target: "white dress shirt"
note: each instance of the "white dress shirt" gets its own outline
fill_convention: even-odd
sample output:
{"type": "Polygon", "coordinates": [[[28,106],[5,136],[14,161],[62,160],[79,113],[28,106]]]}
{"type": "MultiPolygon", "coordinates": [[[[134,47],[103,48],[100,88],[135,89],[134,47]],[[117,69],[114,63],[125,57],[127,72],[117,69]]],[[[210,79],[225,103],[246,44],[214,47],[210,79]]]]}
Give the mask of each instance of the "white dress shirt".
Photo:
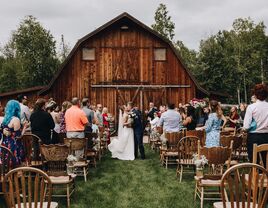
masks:
{"type": "Polygon", "coordinates": [[[179,132],[180,130],[180,126],[181,118],[180,114],[177,111],[169,109],[167,111],[162,114],[160,120],[159,119],[159,124],[161,127],[162,125],[165,132],[179,132]]]}
{"type": "Polygon", "coordinates": [[[21,121],[24,122],[25,120],[29,121],[30,120],[31,112],[28,106],[24,105],[25,104],[20,103],[21,113],[20,117],[21,115],[21,121]]]}
{"type": "Polygon", "coordinates": [[[257,124],[257,127],[255,131],[251,131],[251,133],[268,133],[268,102],[264,101],[257,100],[256,103],[254,103],[248,106],[246,110],[245,118],[244,119],[244,123],[243,127],[246,129],[249,129],[252,121],[254,119],[257,124]]]}

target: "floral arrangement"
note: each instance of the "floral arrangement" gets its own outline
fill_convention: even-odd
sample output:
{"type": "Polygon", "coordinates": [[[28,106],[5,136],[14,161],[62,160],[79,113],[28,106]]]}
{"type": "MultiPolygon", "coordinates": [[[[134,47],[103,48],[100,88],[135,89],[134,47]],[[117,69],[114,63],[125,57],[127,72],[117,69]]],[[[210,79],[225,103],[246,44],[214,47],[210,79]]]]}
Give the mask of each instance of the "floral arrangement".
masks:
{"type": "Polygon", "coordinates": [[[194,99],[190,100],[190,105],[194,107],[195,108],[200,108],[198,107],[203,108],[206,106],[207,106],[207,102],[206,101],[201,99],[193,98],[194,99]]]}
{"type": "Polygon", "coordinates": [[[78,158],[73,155],[68,155],[67,159],[69,163],[70,162],[74,162],[79,161],[76,159],[78,158]]]}
{"type": "Polygon", "coordinates": [[[193,162],[196,166],[197,169],[203,169],[203,168],[208,162],[208,161],[204,155],[201,155],[200,159],[198,155],[199,154],[194,154],[193,157],[193,162]]]}

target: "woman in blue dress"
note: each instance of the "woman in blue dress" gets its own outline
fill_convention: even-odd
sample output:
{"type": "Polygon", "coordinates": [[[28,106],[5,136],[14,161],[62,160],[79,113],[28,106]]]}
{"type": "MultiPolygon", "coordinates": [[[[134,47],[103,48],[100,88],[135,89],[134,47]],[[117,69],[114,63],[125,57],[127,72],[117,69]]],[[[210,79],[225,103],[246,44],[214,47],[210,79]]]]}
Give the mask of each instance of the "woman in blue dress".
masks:
{"type": "Polygon", "coordinates": [[[214,100],[210,101],[210,113],[207,120],[205,125],[206,137],[206,147],[215,147],[220,146],[220,131],[222,120],[224,120],[225,122],[223,123],[226,123],[226,120],[223,115],[221,108],[218,102],[214,100]]]}
{"type": "Polygon", "coordinates": [[[24,148],[22,142],[18,139],[24,132],[27,126],[28,125],[23,125],[23,127],[22,127],[20,119],[20,107],[19,103],[15,100],[10,100],[7,104],[5,110],[5,114],[4,119],[1,125],[1,135],[3,140],[2,141],[2,145],[10,149],[14,156],[16,161],[14,165],[20,165],[21,163],[24,159],[24,148]]]}

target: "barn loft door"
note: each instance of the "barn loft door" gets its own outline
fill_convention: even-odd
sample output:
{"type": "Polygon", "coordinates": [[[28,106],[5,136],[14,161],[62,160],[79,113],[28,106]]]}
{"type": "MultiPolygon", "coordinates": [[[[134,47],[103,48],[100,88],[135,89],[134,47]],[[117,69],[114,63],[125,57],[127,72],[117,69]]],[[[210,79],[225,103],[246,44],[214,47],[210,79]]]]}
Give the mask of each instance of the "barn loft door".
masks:
{"type": "Polygon", "coordinates": [[[113,66],[113,81],[120,81],[131,82],[135,81],[135,82],[139,81],[139,49],[133,48],[113,48],[112,51],[112,55],[113,63],[112,68],[113,66]]]}

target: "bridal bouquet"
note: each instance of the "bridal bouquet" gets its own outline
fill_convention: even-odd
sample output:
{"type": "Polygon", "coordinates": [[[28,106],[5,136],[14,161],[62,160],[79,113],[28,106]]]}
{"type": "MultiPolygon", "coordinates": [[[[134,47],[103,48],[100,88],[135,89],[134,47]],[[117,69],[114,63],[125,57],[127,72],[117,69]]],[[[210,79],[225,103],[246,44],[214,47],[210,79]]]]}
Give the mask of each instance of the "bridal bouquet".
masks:
{"type": "Polygon", "coordinates": [[[128,115],[129,119],[128,118],[128,123],[132,126],[134,123],[134,119],[138,118],[137,117],[137,116],[134,112],[130,112],[128,115]]]}

